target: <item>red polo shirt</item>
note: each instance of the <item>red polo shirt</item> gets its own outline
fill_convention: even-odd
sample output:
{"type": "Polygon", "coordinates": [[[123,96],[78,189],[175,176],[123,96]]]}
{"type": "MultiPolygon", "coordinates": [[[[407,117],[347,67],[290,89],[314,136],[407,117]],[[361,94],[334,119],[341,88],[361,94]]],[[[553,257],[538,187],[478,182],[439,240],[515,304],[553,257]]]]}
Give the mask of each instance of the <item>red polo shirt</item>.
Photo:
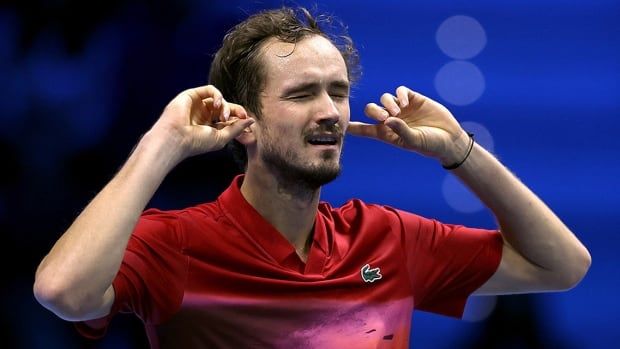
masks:
{"type": "Polygon", "coordinates": [[[134,312],[143,320],[152,348],[407,348],[413,310],[417,309],[461,317],[467,297],[493,274],[501,260],[502,239],[498,232],[445,224],[385,206],[366,204],[359,200],[353,200],[336,209],[325,203],[320,203],[315,222],[312,242],[306,264],[300,259],[291,244],[244,199],[240,191],[243,176],[238,176],[216,201],[177,211],[147,210],[141,217],[129,242],[120,270],[113,283],[116,295],[112,311],[107,317],[78,324],[79,331],[90,337],[102,336],[111,318],[118,312],[134,312]]]}

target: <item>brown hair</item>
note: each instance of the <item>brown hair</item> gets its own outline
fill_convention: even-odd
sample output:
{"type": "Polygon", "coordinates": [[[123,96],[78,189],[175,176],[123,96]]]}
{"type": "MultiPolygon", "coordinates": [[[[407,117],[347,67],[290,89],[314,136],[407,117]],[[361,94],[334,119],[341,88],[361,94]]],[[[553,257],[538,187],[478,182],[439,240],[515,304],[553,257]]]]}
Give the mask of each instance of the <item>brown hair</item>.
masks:
{"type": "MultiPolygon", "coordinates": [[[[242,105],[249,111],[255,114],[258,119],[261,115],[261,105],[259,95],[264,87],[266,78],[263,64],[260,59],[260,48],[268,39],[274,37],[283,42],[294,43],[306,37],[313,35],[320,35],[330,40],[343,56],[347,69],[348,77],[351,83],[355,82],[361,73],[358,53],[346,32],[346,28],[332,17],[325,15],[314,16],[305,8],[294,9],[287,6],[279,9],[262,11],[251,16],[231,29],[225,36],[221,47],[216,53],[212,62],[209,75],[209,82],[220,90],[227,101],[242,105]]],[[[247,155],[243,146],[234,139],[229,145],[235,159],[244,171],[247,164],[247,155]]]]}

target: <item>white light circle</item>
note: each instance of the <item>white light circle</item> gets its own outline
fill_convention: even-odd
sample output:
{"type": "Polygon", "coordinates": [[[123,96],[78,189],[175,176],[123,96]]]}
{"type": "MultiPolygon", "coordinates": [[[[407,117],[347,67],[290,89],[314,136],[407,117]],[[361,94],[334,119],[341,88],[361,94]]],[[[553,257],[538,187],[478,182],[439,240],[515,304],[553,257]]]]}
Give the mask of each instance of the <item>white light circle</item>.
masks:
{"type": "Polygon", "coordinates": [[[465,213],[474,213],[482,210],[484,206],[481,201],[466,188],[454,175],[447,174],[442,184],[442,193],[448,205],[458,212],[465,213]]]}
{"type": "Polygon", "coordinates": [[[435,87],[438,93],[445,101],[458,106],[462,106],[470,104],[476,101],[483,94],[485,87],[485,80],[483,75],[476,65],[465,61],[451,61],[443,66],[437,73],[434,81],[435,87]]]}
{"type": "Polygon", "coordinates": [[[482,51],[486,45],[487,39],[484,29],[480,23],[475,19],[469,16],[457,15],[448,18],[441,23],[436,33],[436,41],[440,49],[448,56],[454,59],[471,59],[482,51]]]}
{"type": "Polygon", "coordinates": [[[493,137],[487,128],[483,125],[479,123],[470,121],[461,122],[461,127],[466,131],[474,134],[474,138],[476,143],[480,145],[488,151],[492,153],[494,152],[494,141],[493,137]]]}

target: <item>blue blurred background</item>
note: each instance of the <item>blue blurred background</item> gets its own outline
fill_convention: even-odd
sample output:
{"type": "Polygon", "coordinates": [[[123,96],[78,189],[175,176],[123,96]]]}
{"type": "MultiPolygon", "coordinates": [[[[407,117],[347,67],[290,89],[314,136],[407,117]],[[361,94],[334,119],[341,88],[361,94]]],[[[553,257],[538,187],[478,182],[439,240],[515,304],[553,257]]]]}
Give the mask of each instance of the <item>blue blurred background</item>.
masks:
{"type": "MultiPolygon", "coordinates": [[[[616,296],[620,283],[618,268],[620,185],[620,120],[620,2],[612,0],[586,1],[516,1],[366,2],[345,0],[331,3],[293,2],[333,14],[344,22],[360,50],[364,75],[353,91],[352,119],[369,121],[363,115],[364,105],[404,84],[446,105],[470,132],[555,210],[591,251],[594,265],[582,283],[570,292],[556,294],[471,298],[463,321],[420,312],[415,312],[411,344],[418,348],[604,348],[620,342],[620,305],[616,296]]],[[[256,10],[280,6],[282,1],[95,1],[13,1],[0,4],[0,153],[3,165],[0,174],[0,229],[4,245],[0,259],[3,269],[0,322],[4,348],[141,348],[147,345],[140,321],[131,315],[117,316],[104,340],[91,341],[80,338],[71,326],[37,304],[31,293],[35,267],[79,212],[118,170],[139,138],[151,126],[169,100],[182,90],[205,83],[212,54],[229,28],[256,10]]],[[[365,139],[347,138],[342,176],[324,189],[323,198],[337,205],[352,197],[394,206],[445,221],[494,228],[492,215],[435,161],[365,139]]],[[[226,151],[196,157],[181,164],[168,177],[149,205],[162,208],[178,208],[215,198],[238,170],[226,151]]]]}

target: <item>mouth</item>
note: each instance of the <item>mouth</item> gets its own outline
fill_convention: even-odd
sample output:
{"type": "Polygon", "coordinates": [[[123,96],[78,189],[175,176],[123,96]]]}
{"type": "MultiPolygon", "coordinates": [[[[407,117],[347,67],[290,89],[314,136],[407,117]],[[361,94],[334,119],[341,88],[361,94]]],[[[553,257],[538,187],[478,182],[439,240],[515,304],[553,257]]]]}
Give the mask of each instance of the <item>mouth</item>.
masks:
{"type": "Polygon", "coordinates": [[[306,137],[306,141],[311,145],[316,146],[335,146],[339,144],[341,137],[336,134],[330,134],[316,134],[306,137]]]}

